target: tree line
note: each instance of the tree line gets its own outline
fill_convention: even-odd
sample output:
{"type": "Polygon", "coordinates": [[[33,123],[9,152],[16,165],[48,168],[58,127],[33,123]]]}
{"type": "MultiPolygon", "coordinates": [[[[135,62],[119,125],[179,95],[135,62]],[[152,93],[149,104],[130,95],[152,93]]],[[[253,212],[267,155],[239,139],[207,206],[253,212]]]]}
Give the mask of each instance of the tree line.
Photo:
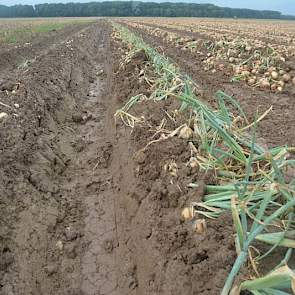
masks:
{"type": "Polygon", "coordinates": [[[100,16],[112,16],[116,17],[139,16],[180,17],[196,17],[239,18],[273,19],[295,19],[293,16],[285,16],[277,11],[264,10],[240,9],[220,7],[212,4],[178,3],[158,3],[150,2],[128,1],[107,1],[103,2],[54,4],[22,5],[7,6],[0,5],[0,17],[6,18],[13,17],[77,17],[100,16]]]}

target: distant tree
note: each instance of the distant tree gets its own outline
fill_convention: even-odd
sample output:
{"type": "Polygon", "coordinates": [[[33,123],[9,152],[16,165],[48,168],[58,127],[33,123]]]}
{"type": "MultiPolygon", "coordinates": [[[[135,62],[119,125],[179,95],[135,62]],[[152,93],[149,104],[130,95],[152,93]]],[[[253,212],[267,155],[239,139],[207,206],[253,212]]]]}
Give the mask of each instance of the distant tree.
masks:
{"type": "Polygon", "coordinates": [[[28,5],[20,5],[8,6],[0,5],[0,17],[75,17],[98,16],[151,16],[174,17],[213,17],[244,18],[273,19],[295,19],[293,16],[285,16],[277,11],[270,11],[266,10],[262,11],[247,9],[236,9],[219,7],[212,4],[176,3],[162,3],[131,1],[106,1],[104,2],[74,3],[60,4],[62,3],[52,4],[39,4],[34,6],[28,5]]]}
{"type": "Polygon", "coordinates": [[[34,7],[30,5],[20,5],[8,6],[0,5],[0,17],[32,17],[36,16],[35,13],[34,7]]]}

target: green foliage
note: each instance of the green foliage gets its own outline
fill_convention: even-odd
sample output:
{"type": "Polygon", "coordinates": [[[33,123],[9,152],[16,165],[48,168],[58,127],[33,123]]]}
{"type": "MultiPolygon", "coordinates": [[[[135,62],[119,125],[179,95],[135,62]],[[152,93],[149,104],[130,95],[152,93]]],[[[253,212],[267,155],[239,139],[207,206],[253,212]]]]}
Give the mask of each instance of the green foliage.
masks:
{"type": "Polygon", "coordinates": [[[128,1],[107,1],[103,2],[77,3],[70,3],[64,4],[60,3],[52,4],[39,4],[34,6],[26,5],[17,5],[8,7],[0,4],[0,17],[60,17],[113,16],[148,16],[171,17],[212,17],[243,18],[272,19],[282,19],[292,18],[292,16],[283,16],[280,12],[274,11],[269,11],[265,10],[261,11],[248,9],[239,9],[219,7],[211,4],[179,3],[158,3],[150,2],[128,1]]]}
{"type": "Polygon", "coordinates": [[[52,20],[40,21],[35,20],[31,21],[22,21],[18,24],[8,25],[6,29],[0,29],[0,44],[11,44],[23,41],[29,41],[35,36],[39,34],[45,33],[62,29],[66,26],[73,24],[88,23],[92,21],[88,19],[83,20],[79,19],[80,20],[65,20],[67,21],[62,20],[57,22],[53,22],[52,20]],[[15,28],[12,26],[15,25],[15,28]]]}
{"type": "Polygon", "coordinates": [[[20,28],[9,30],[0,30],[0,43],[15,43],[21,41],[30,39],[33,35],[40,33],[45,33],[50,31],[57,30],[64,28],[67,24],[68,23],[43,23],[45,24],[40,24],[35,26],[29,27],[20,28]]]}

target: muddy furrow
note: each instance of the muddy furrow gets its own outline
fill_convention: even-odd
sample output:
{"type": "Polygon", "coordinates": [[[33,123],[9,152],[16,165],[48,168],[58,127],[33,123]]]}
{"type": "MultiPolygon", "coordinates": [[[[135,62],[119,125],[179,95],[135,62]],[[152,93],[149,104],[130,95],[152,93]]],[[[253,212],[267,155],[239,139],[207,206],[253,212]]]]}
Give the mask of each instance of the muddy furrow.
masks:
{"type": "Polygon", "coordinates": [[[18,87],[14,92],[5,91],[1,92],[1,102],[13,107],[7,109],[8,116],[2,123],[1,140],[2,144],[1,157],[1,252],[0,266],[1,294],[107,294],[116,289],[117,283],[115,261],[109,255],[115,235],[115,223],[112,194],[112,176],[108,168],[111,158],[112,144],[104,131],[106,127],[106,116],[108,105],[105,98],[109,96],[110,87],[111,63],[109,57],[110,28],[104,21],[75,33],[68,41],[53,47],[37,59],[30,67],[19,74],[18,87]]]}
{"type": "Polygon", "coordinates": [[[0,91],[0,101],[8,106],[7,117],[1,120],[1,143],[0,213],[1,218],[0,279],[0,294],[8,295],[45,294],[99,295],[104,294],[160,294],[164,278],[161,274],[165,261],[157,249],[157,241],[150,242],[152,217],[158,213],[158,204],[144,200],[147,193],[144,182],[136,176],[138,167],[134,165],[133,156],[137,147],[133,144],[129,129],[116,127],[113,115],[122,101],[138,91],[137,80],[132,71],[125,74],[118,66],[121,57],[117,46],[111,40],[111,25],[103,20],[80,31],[54,47],[49,48],[47,53],[40,56],[26,69],[19,70],[17,86],[14,91],[0,91]]]}

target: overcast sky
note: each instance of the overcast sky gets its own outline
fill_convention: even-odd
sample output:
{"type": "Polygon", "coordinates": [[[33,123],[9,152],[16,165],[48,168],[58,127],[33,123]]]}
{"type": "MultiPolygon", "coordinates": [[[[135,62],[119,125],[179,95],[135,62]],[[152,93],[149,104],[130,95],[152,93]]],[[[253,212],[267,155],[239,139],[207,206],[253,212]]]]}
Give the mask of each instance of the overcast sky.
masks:
{"type": "MultiPolygon", "coordinates": [[[[264,9],[273,10],[277,10],[282,12],[285,14],[291,14],[295,15],[295,0],[194,0],[175,0],[171,1],[167,0],[152,0],[155,2],[183,2],[206,3],[212,3],[221,6],[241,8],[264,9]]],[[[72,1],[66,0],[0,0],[0,4],[6,5],[23,4],[51,3],[81,2],[90,2],[96,0],[70,0],[72,1]]]]}

